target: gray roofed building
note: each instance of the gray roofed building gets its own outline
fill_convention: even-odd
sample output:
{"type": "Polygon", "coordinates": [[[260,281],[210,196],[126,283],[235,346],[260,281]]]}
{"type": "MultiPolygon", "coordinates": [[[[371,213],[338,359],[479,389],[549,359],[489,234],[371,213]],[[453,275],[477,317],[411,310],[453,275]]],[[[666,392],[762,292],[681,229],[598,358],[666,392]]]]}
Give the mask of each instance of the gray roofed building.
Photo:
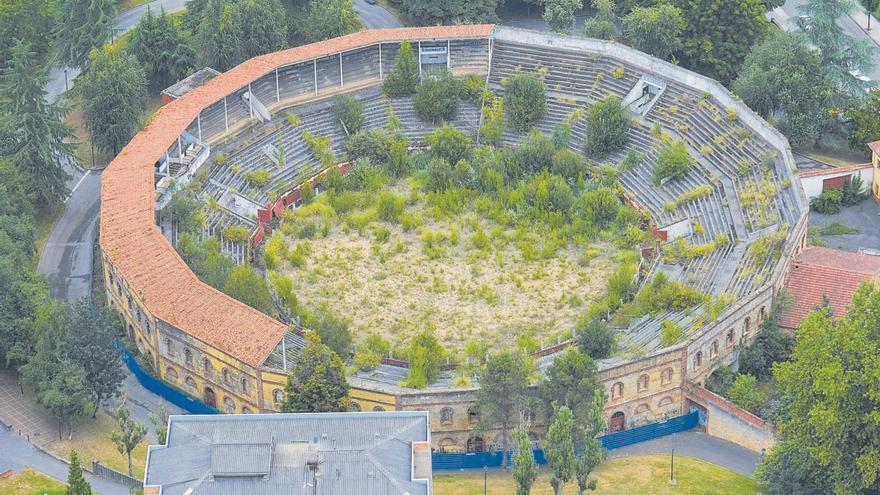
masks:
{"type": "Polygon", "coordinates": [[[144,479],[144,495],[266,495],[275,494],[332,495],[431,495],[431,456],[428,411],[402,411],[396,412],[230,415],[199,415],[171,416],[166,444],[149,446],[144,479]]]}

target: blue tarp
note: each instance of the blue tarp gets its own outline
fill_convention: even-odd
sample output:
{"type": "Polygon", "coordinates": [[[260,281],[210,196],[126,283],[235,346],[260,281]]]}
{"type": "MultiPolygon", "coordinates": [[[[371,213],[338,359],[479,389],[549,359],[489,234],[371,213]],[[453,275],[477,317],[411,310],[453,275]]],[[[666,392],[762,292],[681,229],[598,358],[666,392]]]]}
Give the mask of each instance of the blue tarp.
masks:
{"type": "Polygon", "coordinates": [[[122,349],[122,358],[128,368],[143,387],[171,403],[192,414],[217,414],[218,411],[197,400],[190,397],[177,390],[142,370],[135,360],[127,350],[122,349]]]}

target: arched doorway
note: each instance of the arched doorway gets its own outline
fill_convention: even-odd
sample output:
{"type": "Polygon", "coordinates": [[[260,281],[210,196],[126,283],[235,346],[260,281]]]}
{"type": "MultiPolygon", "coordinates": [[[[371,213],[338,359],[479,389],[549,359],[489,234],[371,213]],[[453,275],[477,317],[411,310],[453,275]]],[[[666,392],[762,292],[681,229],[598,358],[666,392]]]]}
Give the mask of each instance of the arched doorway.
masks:
{"type": "Polygon", "coordinates": [[[618,411],[613,414],[610,419],[608,428],[610,433],[618,432],[625,429],[625,415],[622,411],[618,411]]]}
{"type": "Polygon", "coordinates": [[[477,437],[472,437],[468,439],[467,444],[467,452],[484,452],[484,443],[482,437],[476,436],[477,437]]]}
{"type": "Polygon", "coordinates": [[[205,403],[212,408],[216,408],[216,395],[212,388],[206,386],[205,391],[205,403]]]}

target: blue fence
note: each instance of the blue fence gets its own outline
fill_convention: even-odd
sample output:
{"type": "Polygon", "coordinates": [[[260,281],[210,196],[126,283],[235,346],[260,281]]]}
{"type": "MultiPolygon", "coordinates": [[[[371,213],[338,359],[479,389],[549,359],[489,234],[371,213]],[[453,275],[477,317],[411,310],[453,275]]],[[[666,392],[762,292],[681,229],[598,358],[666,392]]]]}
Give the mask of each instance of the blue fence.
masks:
{"type": "Polygon", "coordinates": [[[143,387],[178,407],[192,414],[217,414],[218,411],[197,400],[190,397],[175,389],[142,370],[135,360],[128,351],[122,348],[122,358],[128,368],[143,387]]]}
{"type": "MultiPolygon", "coordinates": [[[[611,434],[598,437],[604,448],[613,449],[692,429],[698,424],[698,415],[696,411],[689,414],[611,434]]],[[[432,467],[434,471],[469,469],[481,469],[485,467],[495,468],[501,467],[502,459],[502,452],[481,452],[477,453],[432,453],[432,467]]],[[[542,449],[534,449],[533,454],[538,465],[546,464],[546,458],[542,449]]]]}

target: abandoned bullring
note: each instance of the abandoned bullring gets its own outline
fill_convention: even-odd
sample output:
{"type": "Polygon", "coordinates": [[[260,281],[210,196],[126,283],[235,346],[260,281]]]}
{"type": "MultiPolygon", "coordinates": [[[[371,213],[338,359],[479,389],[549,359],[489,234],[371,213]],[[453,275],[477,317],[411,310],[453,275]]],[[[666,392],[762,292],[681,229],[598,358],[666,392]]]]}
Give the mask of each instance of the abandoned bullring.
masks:
{"type": "MultiPolygon", "coordinates": [[[[313,324],[331,310],[348,321],[354,338],[347,380],[352,411],[429,410],[432,448],[443,451],[483,451],[500,445],[499,431],[479,429],[477,367],[490,351],[515,348],[531,356],[536,377],[577,341],[573,330],[599,321],[613,331],[613,341],[594,357],[607,400],[604,412],[610,433],[689,412],[695,405],[687,391],[722,365],[731,365],[767,316],[791,260],[806,245],[807,207],[787,140],[717,82],[616,43],[489,25],[371,30],[257,57],[221,74],[210,73],[178,88],[140,134],[120,153],[103,175],[100,238],[107,299],[125,318],[128,335],[143,364],[166,383],[224,413],[279,412],[289,374],[313,324]],[[252,289],[231,298],[230,279],[244,265],[269,289],[265,297],[252,289]],[[406,85],[408,75],[427,88],[416,93],[406,85]],[[436,361],[438,372],[424,372],[424,361],[436,361]],[[408,351],[427,338],[421,353],[408,351]]],[[[548,417],[537,407],[530,415],[532,441],[543,439],[548,417]]]]}

